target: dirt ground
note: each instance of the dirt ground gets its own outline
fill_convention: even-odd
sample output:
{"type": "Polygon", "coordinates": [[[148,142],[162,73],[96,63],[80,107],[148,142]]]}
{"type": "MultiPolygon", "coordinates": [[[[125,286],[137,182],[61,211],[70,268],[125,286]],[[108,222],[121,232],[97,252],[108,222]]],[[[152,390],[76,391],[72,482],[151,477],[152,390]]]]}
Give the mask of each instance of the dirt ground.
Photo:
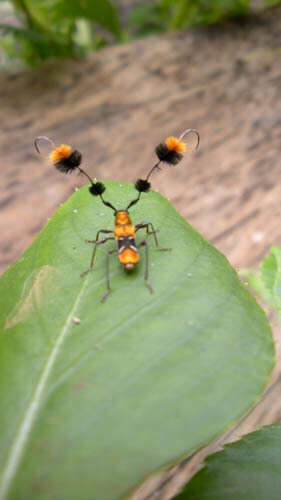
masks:
{"type": "MultiPolygon", "coordinates": [[[[154,160],[153,147],[170,134],[178,135],[187,127],[198,128],[201,136],[200,150],[183,161],[182,167],[154,178],[154,187],[169,198],[183,216],[224,254],[236,268],[257,266],[272,244],[281,245],[280,161],[281,153],[281,7],[277,6],[242,25],[229,24],[219,28],[207,28],[158,37],[152,37],[126,45],[112,47],[91,55],[87,60],[52,63],[40,68],[19,73],[0,75],[0,85],[1,217],[0,267],[2,271],[25,250],[49,217],[83,180],[79,178],[62,176],[56,171],[42,165],[33,149],[33,137],[47,134],[59,141],[72,144],[84,153],[85,162],[91,175],[100,179],[115,179],[132,182],[145,173],[154,160]]],[[[239,427],[223,438],[228,440],[261,424],[281,420],[281,402],[280,365],[278,363],[272,384],[261,403],[247,416],[239,427]]],[[[198,463],[204,452],[150,481],[134,498],[168,499],[172,497],[198,463]]],[[[281,347],[277,344],[278,355],[281,347]]]]}

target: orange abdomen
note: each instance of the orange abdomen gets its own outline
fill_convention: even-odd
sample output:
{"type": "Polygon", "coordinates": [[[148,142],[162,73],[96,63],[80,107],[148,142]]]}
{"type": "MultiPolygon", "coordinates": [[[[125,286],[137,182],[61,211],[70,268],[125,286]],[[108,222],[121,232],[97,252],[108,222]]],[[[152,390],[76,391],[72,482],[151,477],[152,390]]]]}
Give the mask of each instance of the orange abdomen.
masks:
{"type": "Polygon", "coordinates": [[[137,251],[129,247],[127,248],[126,248],[121,252],[118,255],[120,263],[124,265],[128,268],[133,268],[135,265],[139,260],[139,256],[137,251]]]}

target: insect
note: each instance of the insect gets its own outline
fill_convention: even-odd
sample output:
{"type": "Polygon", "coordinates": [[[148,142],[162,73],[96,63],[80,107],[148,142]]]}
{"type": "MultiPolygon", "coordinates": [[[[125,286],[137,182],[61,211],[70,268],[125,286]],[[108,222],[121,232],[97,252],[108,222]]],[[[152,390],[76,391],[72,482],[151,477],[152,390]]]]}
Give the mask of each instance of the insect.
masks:
{"type": "MultiPolygon", "coordinates": [[[[145,229],[147,235],[152,235],[156,249],[162,251],[168,251],[172,249],[168,248],[163,248],[159,246],[157,235],[157,231],[151,221],[142,221],[134,225],[129,214],[129,210],[138,203],[141,197],[142,193],[149,193],[151,186],[149,180],[153,172],[161,169],[160,165],[162,162],[171,165],[176,165],[181,161],[186,150],[186,144],[182,141],[185,136],[190,133],[194,133],[197,137],[196,149],[198,148],[200,140],[199,131],[190,128],[186,130],[177,138],[173,136],[169,137],[155,148],[155,152],[158,159],[156,163],[149,171],[147,175],[144,179],[138,179],[134,185],[138,195],[129,202],[126,208],[118,209],[109,201],[104,199],[105,185],[101,182],[94,180],[81,168],[82,156],[80,152],[76,150],[72,150],[71,146],[63,144],[57,147],[52,139],[46,136],[40,136],[36,137],[34,144],[38,153],[40,153],[39,142],[43,140],[48,142],[52,148],[49,159],[54,166],[62,173],[70,173],[76,169],[90,181],[89,191],[91,195],[100,197],[102,203],[107,207],[113,210],[114,214],[114,229],[100,229],[93,240],[85,240],[93,245],[92,255],[89,267],[81,275],[82,278],[94,268],[97,247],[113,239],[116,244],[115,248],[107,249],[106,268],[106,290],[100,302],[105,301],[111,291],[109,266],[111,253],[117,252],[119,261],[126,271],[132,271],[138,263],[140,258],[136,241],[136,234],[140,229],[145,229]]],[[[145,260],[144,281],[148,289],[152,294],[153,290],[149,280],[149,253],[147,239],[145,238],[138,244],[145,247],[145,260]]]]}

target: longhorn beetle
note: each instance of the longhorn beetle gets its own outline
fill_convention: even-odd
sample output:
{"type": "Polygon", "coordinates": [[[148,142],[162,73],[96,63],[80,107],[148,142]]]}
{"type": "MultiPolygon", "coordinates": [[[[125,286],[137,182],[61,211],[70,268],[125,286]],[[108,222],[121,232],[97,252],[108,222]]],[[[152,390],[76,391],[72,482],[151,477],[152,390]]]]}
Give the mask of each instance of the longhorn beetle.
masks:
{"type": "MultiPolygon", "coordinates": [[[[129,213],[129,209],[139,201],[142,193],[149,192],[151,185],[149,181],[150,177],[155,170],[161,170],[160,165],[161,162],[172,165],[176,165],[181,160],[186,149],[186,145],[182,140],[187,134],[192,133],[196,134],[197,138],[196,148],[198,147],[200,139],[199,132],[195,129],[187,129],[177,138],[173,136],[167,138],[164,143],[160,143],[155,149],[158,160],[156,164],[150,169],[145,179],[138,179],[135,184],[135,188],[138,192],[137,197],[130,201],[126,208],[121,210],[117,209],[108,201],[103,198],[103,194],[106,188],[103,183],[92,179],[80,166],[82,160],[82,156],[80,152],[76,150],[72,151],[71,146],[63,144],[57,147],[52,139],[46,136],[40,136],[36,137],[34,144],[38,153],[40,153],[39,145],[39,141],[44,140],[50,143],[52,147],[52,151],[49,155],[49,159],[54,166],[62,173],[70,173],[76,169],[90,181],[89,193],[94,196],[99,196],[103,204],[113,210],[115,218],[114,225],[114,229],[99,229],[94,240],[85,240],[94,245],[89,268],[82,273],[81,277],[85,276],[94,266],[97,246],[105,243],[110,240],[115,240],[116,244],[116,249],[107,249],[106,272],[106,290],[101,300],[102,303],[106,300],[110,292],[109,261],[110,255],[117,250],[119,261],[127,271],[134,269],[139,260],[139,255],[135,240],[137,231],[141,229],[145,229],[147,235],[153,235],[155,245],[158,250],[167,251],[172,249],[159,247],[156,230],[151,222],[143,221],[133,226],[129,213]],[[101,233],[112,235],[100,238],[101,233]]],[[[153,290],[148,278],[148,249],[147,240],[145,239],[138,244],[145,246],[145,265],[144,280],[148,289],[152,294],[153,290]]]]}

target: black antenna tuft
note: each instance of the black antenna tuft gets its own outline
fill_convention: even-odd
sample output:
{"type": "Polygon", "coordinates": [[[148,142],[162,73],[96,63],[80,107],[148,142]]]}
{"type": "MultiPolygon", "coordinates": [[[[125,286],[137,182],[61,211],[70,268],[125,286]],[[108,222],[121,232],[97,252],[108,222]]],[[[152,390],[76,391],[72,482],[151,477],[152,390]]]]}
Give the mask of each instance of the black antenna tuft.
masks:
{"type": "Polygon", "coordinates": [[[101,195],[104,193],[105,189],[106,189],[104,184],[101,182],[95,182],[89,187],[89,191],[92,195],[96,196],[101,195]]]}
{"type": "Polygon", "coordinates": [[[63,158],[58,161],[54,163],[55,168],[58,170],[63,173],[70,173],[74,170],[79,167],[82,161],[82,155],[78,150],[74,150],[68,157],[63,158]]]}
{"type": "Polygon", "coordinates": [[[150,190],[151,186],[150,181],[149,183],[147,179],[138,179],[135,184],[135,189],[141,193],[142,192],[148,192],[150,190]]]}
{"type": "Polygon", "coordinates": [[[179,161],[183,158],[183,154],[180,153],[174,150],[170,150],[166,144],[165,143],[161,143],[155,148],[155,152],[159,160],[166,163],[171,165],[175,165],[179,163],[179,161]]]}

